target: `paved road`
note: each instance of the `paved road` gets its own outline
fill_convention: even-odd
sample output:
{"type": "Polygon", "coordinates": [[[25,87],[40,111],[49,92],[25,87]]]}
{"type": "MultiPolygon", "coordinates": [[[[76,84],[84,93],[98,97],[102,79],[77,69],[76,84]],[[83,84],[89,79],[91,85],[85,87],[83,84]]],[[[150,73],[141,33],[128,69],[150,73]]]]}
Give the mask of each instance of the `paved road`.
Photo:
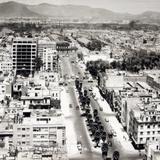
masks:
{"type": "MultiPolygon", "coordinates": [[[[75,121],[77,122],[74,122],[77,128],[77,126],[79,126],[77,129],[77,135],[82,137],[82,141],[84,145],[88,150],[84,155],[84,158],[83,156],[80,158],[84,159],[86,158],[90,160],[93,159],[100,160],[101,158],[99,155],[99,159],[95,153],[90,153],[91,149],[89,144],[87,136],[86,131],[84,128],[84,125],[82,121],[82,118],[80,118],[80,114],[79,112],[75,110],[73,113],[74,117],[75,115],[75,121]]],[[[73,64],[70,62],[74,59],[75,61],[75,59],[74,55],[76,54],[70,53],[72,54],[68,57],[64,57],[62,58],[63,70],[63,74],[67,74],[70,76],[72,75],[79,76],[80,79],[82,79],[84,74],[80,67],[76,64],[77,63],[73,64]]],[[[115,138],[113,138],[112,143],[113,144],[111,148],[109,150],[109,155],[112,155],[115,150],[117,150],[119,151],[121,156],[120,159],[121,160],[140,160],[144,159],[138,156],[140,155],[137,154],[127,153],[123,150],[119,141],[115,138]]],[[[74,91],[73,89],[74,81],[70,83],[69,88],[69,92],[73,102],[74,106],[78,105],[77,104],[76,96],[74,91]]],[[[91,105],[93,109],[97,109],[99,107],[97,102],[91,97],[91,105]]],[[[108,125],[106,123],[102,115],[100,116],[101,120],[105,127],[105,130],[108,132],[110,130],[108,125]]],[[[84,87],[88,87],[92,84],[89,84],[86,80],[83,84],[84,87]]],[[[78,157],[77,160],[79,159],[78,157]]]]}
{"type": "MultiPolygon", "coordinates": [[[[140,157],[139,156],[138,154],[128,153],[124,150],[123,150],[121,145],[119,141],[118,142],[117,138],[113,138],[112,142],[113,146],[110,148],[109,153],[111,156],[115,150],[118,150],[119,151],[121,156],[120,159],[121,160],[141,160],[144,158],[140,157]]],[[[83,75],[82,71],[78,65],[76,64],[74,64],[74,65],[69,62],[71,62],[71,60],[75,59],[74,56],[71,55],[68,59],[68,63],[70,63],[70,65],[72,65],[72,69],[73,74],[80,73],[80,78],[84,76],[83,75]]],[[[94,109],[98,109],[98,107],[99,107],[97,102],[91,97],[91,105],[93,108],[94,109]]],[[[103,117],[103,115],[99,116],[101,117],[101,120],[105,127],[105,129],[107,132],[111,129],[109,129],[109,125],[107,125],[103,117]]],[[[83,86],[87,87],[91,85],[86,82],[82,84],[84,85],[83,86]]],[[[127,149],[127,146],[126,147],[127,149]]]]}
{"type": "MultiPolygon", "coordinates": [[[[90,140],[88,138],[83,118],[81,117],[80,116],[80,111],[75,109],[74,107],[78,105],[77,99],[74,88],[74,83],[71,83],[71,85],[67,86],[67,88],[69,92],[72,102],[73,105],[72,112],[73,121],[72,121],[74,125],[77,137],[77,140],[80,140],[82,143],[83,151],[81,155],[76,155],[72,158],[69,159],[71,160],[102,160],[101,154],[96,152],[92,151],[92,147],[90,145],[90,140]]],[[[72,67],[70,61],[68,57],[61,57],[61,63],[62,73],[63,75],[68,74],[69,78],[73,73],[75,73],[75,71],[72,67]]],[[[75,75],[77,74],[73,74],[75,75]]]]}

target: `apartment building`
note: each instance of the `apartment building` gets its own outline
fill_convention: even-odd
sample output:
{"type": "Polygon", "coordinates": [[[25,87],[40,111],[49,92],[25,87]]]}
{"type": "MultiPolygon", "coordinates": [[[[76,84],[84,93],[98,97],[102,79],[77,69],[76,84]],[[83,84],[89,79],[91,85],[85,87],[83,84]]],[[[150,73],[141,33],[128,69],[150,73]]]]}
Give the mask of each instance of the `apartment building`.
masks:
{"type": "Polygon", "coordinates": [[[133,108],[131,109],[130,113],[129,130],[129,134],[134,143],[135,147],[140,148],[144,148],[145,144],[149,141],[157,141],[160,136],[160,102],[157,98],[157,100],[152,102],[148,104],[143,103],[139,104],[138,104],[133,108]]]}
{"type": "Polygon", "coordinates": [[[42,110],[34,112],[30,112],[29,110],[24,110],[23,115],[23,120],[18,122],[13,125],[13,145],[17,147],[19,150],[19,148],[26,149],[40,147],[44,148],[59,147],[63,148],[66,144],[66,129],[64,123],[64,117],[60,114],[56,115],[55,111],[42,111],[42,110]]]}
{"type": "Polygon", "coordinates": [[[12,48],[13,60],[13,69],[15,69],[17,74],[23,74],[25,73],[26,75],[33,74],[33,73],[35,69],[35,59],[37,55],[37,44],[36,40],[35,40],[31,38],[22,38],[18,37],[13,40],[12,48]]]}
{"type": "Polygon", "coordinates": [[[44,53],[46,49],[56,50],[56,43],[54,41],[40,40],[38,42],[38,56],[42,58],[43,58],[43,53],[44,53]]]}
{"type": "Polygon", "coordinates": [[[11,59],[7,60],[4,60],[0,61],[0,71],[7,72],[8,72],[12,71],[13,67],[13,63],[11,59]]]}
{"type": "Polygon", "coordinates": [[[49,48],[45,48],[47,49],[43,49],[43,54],[42,58],[43,64],[43,71],[47,71],[45,70],[50,71],[57,71],[57,51],[55,49],[49,48]]]}

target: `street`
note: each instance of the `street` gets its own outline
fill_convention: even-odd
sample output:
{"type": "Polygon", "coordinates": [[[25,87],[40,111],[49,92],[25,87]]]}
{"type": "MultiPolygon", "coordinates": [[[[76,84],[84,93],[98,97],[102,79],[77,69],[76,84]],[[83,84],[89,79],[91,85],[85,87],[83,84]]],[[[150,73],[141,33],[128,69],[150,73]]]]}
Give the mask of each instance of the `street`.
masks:
{"type": "MultiPolygon", "coordinates": [[[[73,113],[73,122],[75,125],[76,133],[77,137],[81,137],[82,145],[83,143],[84,148],[87,148],[87,152],[86,150],[81,157],[83,159],[87,158],[88,159],[102,159],[100,155],[98,156],[100,157],[95,157],[97,156],[95,153],[91,152],[91,148],[87,135],[84,125],[85,125],[83,122],[83,118],[80,117],[80,112],[73,108],[72,115],[73,113]]],[[[112,147],[109,148],[109,152],[108,154],[111,158],[114,151],[117,150],[120,152],[120,160],[141,160],[144,158],[140,157],[138,151],[131,152],[126,150],[127,148],[127,146],[126,145],[126,149],[122,145],[119,139],[116,138],[118,137],[113,137],[112,140],[112,147]]],[[[79,64],[73,64],[72,65],[71,60],[75,59],[76,54],[74,53],[70,53],[72,54],[68,56],[70,57],[63,57],[62,60],[62,65],[63,75],[68,74],[69,78],[72,75],[80,76],[79,77],[81,80],[83,77],[83,72],[79,66],[77,65],[79,64]]],[[[74,107],[78,105],[77,100],[73,86],[74,86],[74,80],[71,80],[67,87],[69,91],[69,94],[72,100],[72,103],[74,107]]],[[[101,112],[99,112],[100,118],[101,121],[107,133],[110,131],[110,126],[115,124],[106,123],[104,114],[101,112]]],[[[93,109],[98,109],[99,111],[99,105],[90,95],[91,101],[91,105],[93,109]]],[[[91,84],[86,81],[83,83],[83,87],[89,88],[90,85],[91,87],[91,84]]],[[[109,119],[115,119],[115,115],[113,114],[114,115],[109,115],[109,119]]]]}
{"type": "MultiPolygon", "coordinates": [[[[71,84],[66,87],[66,90],[68,90],[68,93],[71,99],[71,101],[73,108],[70,108],[70,111],[72,116],[66,118],[71,119],[70,122],[71,123],[73,123],[75,133],[76,133],[77,140],[80,140],[82,143],[82,154],[75,154],[68,158],[71,160],[101,160],[102,158],[101,153],[98,153],[93,150],[92,151],[93,145],[91,146],[92,141],[88,138],[87,131],[85,126],[84,117],[83,119],[80,115],[80,110],[76,110],[75,106],[79,105],[77,99],[74,88],[74,83],[69,83],[71,84]]],[[[73,74],[73,71],[76,71],[75,69],[73,70],[71,67],[71,65],[68,57],[64,57],[66,58],[62,58],[62,73],[63,75],[68,74],[66,75],[71,76],[72,74],[76,75],[76,73],[74,72],[73,74]]]]}

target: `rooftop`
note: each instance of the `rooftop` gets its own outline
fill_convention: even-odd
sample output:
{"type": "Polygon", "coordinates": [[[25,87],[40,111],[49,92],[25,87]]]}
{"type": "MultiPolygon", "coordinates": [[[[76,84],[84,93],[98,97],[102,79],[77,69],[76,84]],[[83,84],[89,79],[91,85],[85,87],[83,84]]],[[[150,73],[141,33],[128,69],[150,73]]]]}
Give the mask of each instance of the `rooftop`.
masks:
{"type": "Polygon", "coordinates": [[[39,124],[45,124],[60,125],[64,126],[64,118],[61,111],[50,110],[46,111],[48,110],[42,111],[43,110],[36,111],[32,111],[32,112],[29,110],[25,110],[25,112],[31,112],[31,117],[25,117],[23,118],[23,122],[21,122],[25,125],[27,125],[32,124],[30,125],[39,124]]]}

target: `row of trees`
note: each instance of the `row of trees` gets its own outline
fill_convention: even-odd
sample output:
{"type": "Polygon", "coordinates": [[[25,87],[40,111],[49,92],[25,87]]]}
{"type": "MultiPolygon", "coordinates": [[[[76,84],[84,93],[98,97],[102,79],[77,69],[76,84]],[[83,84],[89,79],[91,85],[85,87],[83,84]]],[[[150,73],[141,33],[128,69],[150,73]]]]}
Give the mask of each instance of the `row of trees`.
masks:
{"type": "MultiPolygon", "coordinates": [[[[94,141],[96,144],[95,148],[96,147],[100,147],[99,144],[102,139],[101,152],[102,150],[102,156],[105,160],[107,158],[108,152],[107,134],[106,131],[104,130],[104,126],[102,124],[100,120],[99,114],[97,109],[94,109],[92,113],[91,111],[90,104],[90,97],[89,97],[87,89],[84,89],[82,92],[82,85],[83,85],[81,81],[77,79],[75,81],[76,90],[77,88],[79,95],[79,99],[81,103],[82,107],[83,108],[81,108],[84,113],[82,114],[84,114],[86,118],[86,122],[89,130],[91,132],[90,136],[94,139],[91,140],[94,141]]],[[[110,135],[109,133],[108,136],[109,138],[112,138],[113,135],[110,135]],[[111,136],[109,137],[109,135],[111,136]]],[[[118,154],[120,153],[116,151],[113,156],[118,154]]]]}
{"type": "Polygon", "coordinates": [[[105,61],[101,60],[96,60],[98,61],[88,61],[86,65],[86,70],[90,72],[91,75],[95,78],[98,76],[99,72],[105,72],[106,69],[109,69],[109,63],[105,61]]]}
{"type": "Polygon", "coordinates": [[[106,69],[115,69],[128,71],[137,73],[141,70],[148,69],[160,69],[160,54],[156,54],[155,52],[146,53],[148,52],[145,50],[141,50],[136,52],[132,55],[127,57],[124,57],[123,61],[114,61],[109,64],[108,62],[102,60],[92,61],[87,62],[86,66],[88,71],[90,72],[93,77],[97,77],[99,72],[105,72],[106,69]]]}
{"type": "Polygon", "coordinates": [[[107,134],[104,130],[104,128],[100,121],[99,115],[98,114],[98,110],[94,109],[93,113],[91,113],[90,104],[90,98],[89,98],[87,89],[84,89],[84,91],[82,91],[82,82],[77,79],[75,81],[75,85],[78,91],[79,95],[79,99],[81,103],[82,107],[83,114],[84,114],[86,118],[86,122],[90,132],[91,132],[90,136],[93,137],[93,141],[97,144],[96,145],[95,147],[99,147],[100,140],[104,141],[103,142],[101,149],[102,149],[102,156],[107,156],[108,152],[108,144],[106,142],[107,134]]]}
{"type": "Polygon", "coordinates": [[[156,54],[155,52],[146,53],[148,52],[145,50],[140,50],[140,51],[129,57],[125,58],[124,59],[122,62],[117,61],[113,61],[110,65],[110,68],[114,68],[115,70],[115,68],[121,70],[126,70],[132,72],[139,72],[140,70],[149,69],[160,69],[160,54],[156,54]]]}

